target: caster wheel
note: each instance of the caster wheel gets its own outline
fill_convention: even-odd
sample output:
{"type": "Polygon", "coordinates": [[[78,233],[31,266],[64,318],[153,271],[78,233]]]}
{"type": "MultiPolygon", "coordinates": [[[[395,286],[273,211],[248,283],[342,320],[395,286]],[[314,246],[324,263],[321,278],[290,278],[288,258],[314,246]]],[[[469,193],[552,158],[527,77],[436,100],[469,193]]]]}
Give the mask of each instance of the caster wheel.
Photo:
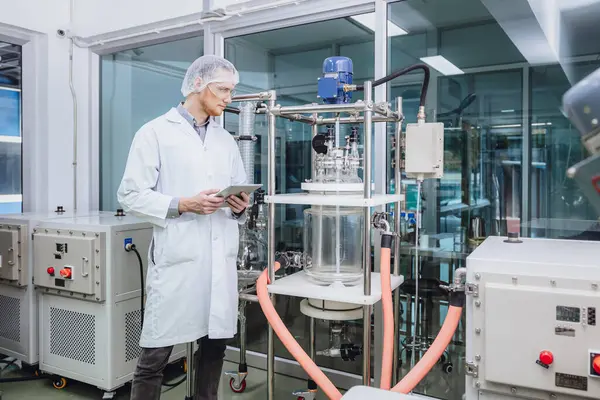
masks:
{"type": "Polygon", "coordinates": [[[231,378],[229,383],[231,390],[235,393],[242,393],[245,391],[246,387],[246,381],[245,379],[241,381],[239,385],[236,385],[235,382],[235,378],[231,378]]]}
{"type": "Polygon", "coordinates": [[[53,380],[53,387],[56,389],[60,390],[65,388],[67,384],[67,380],[65,378],[59,377],[61,378],[55,378],[57,379],[53,380]]]}
{"type": "Polygon", "coordinates": [[[438,363],[444,365],[446,362],[446,355],[444,354],[439,358],[438,363]]]}
{"type": "Polygon", "coordinates": [[[453,369],[453,364],[450,362],[446,363],[445,363],[442,368],[445,373],[448,374],[452,373],[453,369]]]}

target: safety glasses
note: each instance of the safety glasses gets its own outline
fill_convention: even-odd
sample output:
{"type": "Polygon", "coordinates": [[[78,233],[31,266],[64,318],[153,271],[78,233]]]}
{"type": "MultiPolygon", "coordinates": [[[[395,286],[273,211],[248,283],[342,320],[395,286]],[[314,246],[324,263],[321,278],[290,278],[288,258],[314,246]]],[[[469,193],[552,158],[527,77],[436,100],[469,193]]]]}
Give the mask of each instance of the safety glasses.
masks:
{"type": "Polygon", "coordinates": [[[219,84],[209,84],[208,87],[214,95],[223,100],[234,97],[235,95],[235,90],[224,86],[219,84]]]}

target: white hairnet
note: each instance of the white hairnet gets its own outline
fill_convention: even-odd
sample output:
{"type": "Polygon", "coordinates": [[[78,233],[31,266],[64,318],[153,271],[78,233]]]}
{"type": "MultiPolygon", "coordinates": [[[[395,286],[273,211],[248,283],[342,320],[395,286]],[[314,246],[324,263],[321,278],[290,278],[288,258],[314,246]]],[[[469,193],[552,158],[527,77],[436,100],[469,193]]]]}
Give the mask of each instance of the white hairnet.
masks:
{"type": "Polygon", "coordinates": [[[238,72],[232,63],[225,59],[214,55],[204,55],[194,61],[187,71],[183,81],[181,91],[184,97],[194,93],[200,93],[209,83],[232,83],[237,86],[239,80],[239,76],[238,72]],[[199,85],[196,85],[197,78],[200,78],[199,85]]]}

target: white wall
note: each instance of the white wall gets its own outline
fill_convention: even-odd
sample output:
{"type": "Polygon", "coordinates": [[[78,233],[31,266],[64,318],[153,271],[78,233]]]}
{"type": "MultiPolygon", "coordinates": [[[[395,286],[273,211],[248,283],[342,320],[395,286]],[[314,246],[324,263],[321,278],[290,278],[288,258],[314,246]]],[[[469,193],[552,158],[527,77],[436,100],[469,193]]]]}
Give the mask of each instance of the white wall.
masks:
{"type": "Polygon", "coordinates": [[[148,2],[144,0],[85,0],[77,2],[75,9],[75,28],[78,35],[84,38],[110,34],[112,32],[130,29],[162,21],[170,20],[186,16],[195,16],[199,18],[202,11],[203,0],[177,0],[148,2]]]}
{"type": "MultiPolygon", "coordinates": [[[[49,210],[61,205],[69,209],[73,209],[73,154],[72,147],[73,125],[72,98],[69,86],[69,41],[56,35],[58,29],[69,29],[70,0],[21,0],[5,4],[0,15],[0,34],[2,38],[23,45],[23,134],[24,206],[26,210],[49,210]]],[[[90,192],[87,180],[90,174],[89,139],[90,78],[89,73],[91,62],[89,50],[75,49],[74,83],[78,96],[80,140],[78,144],[80,164],[78,168],[79,180],[83,183],[78,190],[80,208],[86,208],[89,203],[90,192]]]]}

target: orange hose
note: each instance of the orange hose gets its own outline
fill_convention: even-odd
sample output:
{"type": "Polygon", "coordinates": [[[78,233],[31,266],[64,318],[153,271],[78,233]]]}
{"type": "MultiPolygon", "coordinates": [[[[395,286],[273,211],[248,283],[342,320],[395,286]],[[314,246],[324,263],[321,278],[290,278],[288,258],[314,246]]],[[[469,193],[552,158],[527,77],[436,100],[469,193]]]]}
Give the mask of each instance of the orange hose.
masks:
{"type": "Polygon", "coordinates": [[[383,348],[381,372],[380,388],[384,390],[390,390],[392,377],[393,353],[394,345],[394,324],[393,305],[391,285],[391,272],[390,268],[391,258],[391,248],[381,248],[381,257],[380,266],[381,282],[382,300],[383,322],[383,348]]]}
{"type": "MultiPolygon", "coordinates": [[[[343,397],[340,392],[307,354],[297,342],[291,334],[277,313],[268,294],[267,286],[268,278],[266,269],[260,276],[257,281],[257,295],[263,312],[272,328],[286,348],[308,374],[330,399],[335,400],[339,400],[343,397]]],[[[280,268],[280,264],[276,262],[274,267],[276,272],[280,268]]]]}
{"type": "Polygon", "coordinates": [[[423,357],[411,371],[396,386],[392,388],[392,391],[404,394],[408,394],[426,375],[438,361],[448,346],[453,337],[462,315],[462,307],[450,306],[443,325],[435,340],[423,357]]]}

